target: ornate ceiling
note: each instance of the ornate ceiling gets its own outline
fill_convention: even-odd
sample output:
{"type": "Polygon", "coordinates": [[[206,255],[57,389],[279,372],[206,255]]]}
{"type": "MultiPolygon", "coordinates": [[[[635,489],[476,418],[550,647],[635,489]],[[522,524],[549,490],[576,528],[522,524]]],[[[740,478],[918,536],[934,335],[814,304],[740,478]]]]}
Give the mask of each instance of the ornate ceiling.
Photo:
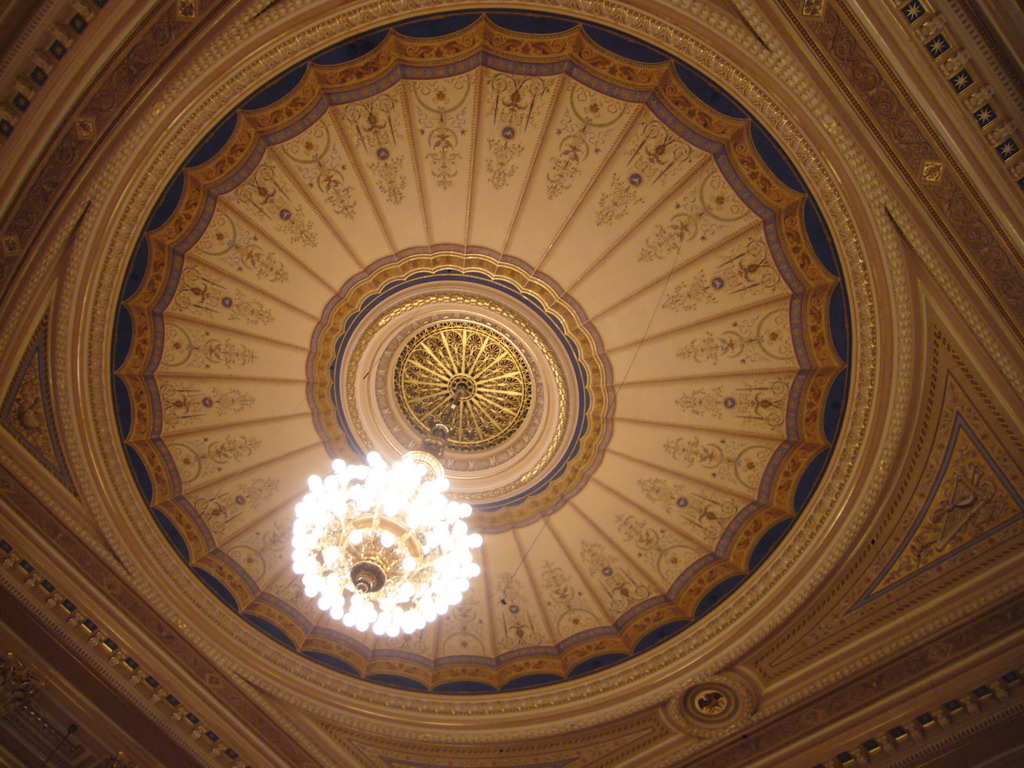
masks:
{"type": "Polygon", "coordinates": [[[23,14],[0,75],[38,58],[0,123],[3,218],[0,435],[0,646],[52,694],[19,695],[0,718],[4,734],[26,734],[0,760],[27,766],[71,722],[84,726],[65,763],[87,766],[116,751],[137,765],[575,768],[707,765],[917,764],[967,738],[987,734],[974,753],[1012,762],[1019,749],[1024,501],[1021,188],[1018,69],[999,44],[987,6],[823,2],[525,5],[486,11],[459,2],[443,15],[415,2],[337,6],[312,0],[245,5],[168,2],[114,8],[92,1],[23,14]],[[348,629],[319,610],[291,569],[290,530],[307,475],[376,450],[391,460],[416,447],[458,391],[445,463],[455,497],[473,504],[482,573],[461,602],[421,632],[394,639],[348,629]]]}
{"type": "Polygon", "coordinates": [[[152,510],[194,572],[235,610],[303,655],[372,680],[448,692],[481,692],[551,683],[601,668],[650,647],[705,613],[760,562],[805,502],[822,469],[807,466],[831,446],[843,400],[842,364],[832,338],[847,339],[845,303],[822,259],[835,266],[830,240],[807,196],[777,178],[792,171],[758,125],[707,106],[721,91],[693,92],[670,63],[632,60],[601,47],[580,26],[541,17],[511,17],[537,31],[519,35],[480,16],[437,20],[455,32],[424,38],[393,32],[358,58],[333,48],[248,99],[268,106],[235,114],[194,154],[207,159],[182,171],[160,203],[174,213],[147,228],[122,295],[129,314],[115,328],[122,432],[152,510]],[[428,629],[403,639],[354,636],[316,607],[289,566],[293,507],[309,472],[328,464],[327,452],[355,461],[374,449],[393,459],[416,447],[460,384],[470,394],[454,415],[446,465],[455,497],[475,505],[472,529],[486,534],[481,576],[461,603],[428,629]]]}

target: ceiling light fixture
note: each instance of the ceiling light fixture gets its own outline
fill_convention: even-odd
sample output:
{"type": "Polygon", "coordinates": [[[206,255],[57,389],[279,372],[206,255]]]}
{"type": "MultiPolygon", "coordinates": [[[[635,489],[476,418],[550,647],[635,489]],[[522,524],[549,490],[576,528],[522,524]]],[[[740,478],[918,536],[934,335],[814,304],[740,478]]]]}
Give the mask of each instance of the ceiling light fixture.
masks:
{"type": "Polygon", "coordinates": [[[392,637],[417,631],[461,601],[471,579],[481,572],[471,553],[483,543],[480,534],[469,532],[466,520],[473,511],[469,505],[447,499],[448,484],[441,461],[449,430],[446,423],[470,394],[467,389],[455,387],[444,413],[424,440],[421,450],[408,452],[397,462],[389,466],[377,452],[367,454],[367,465],[351,465],[337,458],[332,464],[333,473],[322,479],[314,474],[309,479],[309,492],[297,505],[293,536],[293,571],[301,575],[306,594],[312,598],[319,596],[318,607],[350,627],[392,637]]]}

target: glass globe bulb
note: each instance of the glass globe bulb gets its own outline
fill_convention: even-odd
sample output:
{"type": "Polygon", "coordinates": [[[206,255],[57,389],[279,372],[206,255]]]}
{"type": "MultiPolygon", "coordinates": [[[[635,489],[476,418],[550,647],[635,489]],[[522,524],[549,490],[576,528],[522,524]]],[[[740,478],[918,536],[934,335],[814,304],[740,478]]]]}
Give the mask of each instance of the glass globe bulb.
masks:
{"type": "Polygon", "coordinates": [[[446,498],[448,483],[437,459],[414,451],[390,466],[378,453],[368,454],[365,465],[332,461],[333,475],[309,477],[309,491],[297,505],[292,535],[293,571],[301,576],[306,596],[317,599],[317,606],[348,627],[364,633],[372,628],[376,635],[392,637],[417,631],[444,614],[449,605],[457,604],[481,570],[473,561],[471,550],[483,543],[479,534],[471,533],[466,520],[472,508],[446,498]]]}

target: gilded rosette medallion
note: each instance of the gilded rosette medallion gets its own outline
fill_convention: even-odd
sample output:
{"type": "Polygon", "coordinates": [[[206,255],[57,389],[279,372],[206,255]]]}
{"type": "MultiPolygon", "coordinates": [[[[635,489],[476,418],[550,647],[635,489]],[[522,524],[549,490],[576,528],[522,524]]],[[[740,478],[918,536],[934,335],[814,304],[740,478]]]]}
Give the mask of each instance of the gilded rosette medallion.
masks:
{"type": "Polygon", "coordinates": [[[448,449],[459,451],[478,451],[500,445],[509,439],[523,426],[533,398],[532,376],[522,355],[511,341],[498,331],[481,323],[468,320],[450,320],[434,323],[415,335],[403,348],[395,365],[394,394],[402,413],[420,434],[428,434],[435,423],[444,423],[448,428],[448,449]]]}

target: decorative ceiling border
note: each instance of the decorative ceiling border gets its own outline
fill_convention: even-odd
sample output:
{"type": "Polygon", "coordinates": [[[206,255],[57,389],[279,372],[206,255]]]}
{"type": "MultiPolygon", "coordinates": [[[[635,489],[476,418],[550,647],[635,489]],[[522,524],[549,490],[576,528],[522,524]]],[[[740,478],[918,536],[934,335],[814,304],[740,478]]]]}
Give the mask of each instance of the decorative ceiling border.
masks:
{"type": "Polygon", "coordinates": [[[177,697],[170,693],[119,643],[47,578],[42,572],[15,550],[7,540],[0,538],[0,566],[7,571],[7,578],[14,582],[21,582],[23,589],[9,592],[20,601],[29,604],[35,612],[45,614],[50,622],[67,624],[69,633],[78,635],[81,641],[97,650],[92,655],[107,662],[122,685],[139,686],[153,704],[159,706],[164,718],[164,730],[186,735],[195,742],[205,739],[201,746],[214,758],[221,758],[217,763],[235,768],[252,768],[237,751],[223,743],[219,735],[212,731],[177,697]]]}
{"type": "Polygon", "coordinates": [[[56,426],[50,380],[51,373],[48,359],[49,345],[49,316],[44,315],[31,339],[28,349],[24,353],[8,392],[0,406],[0,421],[35,458],[61,481],[64,486],[73,494],[77,493],[68,471],[60,438],[56,426]]]}
{"type": "Polygon", "coordinates": [[[706,751],[680,761],[670,758],[656,765],[677,768],[694,765],[696,760],[713,760],[715,765],[751,765],[766,758],[774,750],[820,731],[823,725],[822,715],[828,712],[830,722],[836,722],[845,715],[852,714],[915,680],[919,680],[955,661],[966,658],[997,638],[1004,638],[1024,627],[1024,595],[1016,594],[1004,603],[970,619],[959,627],[935,637],[904,654],[853,680],[848,681],[788,712],[760,720],[756,727],[748,729],[742,738],[713,751],[706,751]]]}
{"type": "Polygon", "coordinates": [[[0,227],[0,304],[5,303],[14,277],[23,266],[24,257],[35,252],[38,241],[56,207],[66,198],[96,150],[115,127],[127,104],[137,98],[147,81],[158,73],[165,58],[174,55],[191,35],[196,24],[216,14],[225,0],[203,4],[202,12],[197,12],[197,4],[189,0],[173,0],[155,8],[147,18],[134,43],[121,48],[116,62],[104,69],[67,117],[58,134],[51,139],[44,154],[21,183],[0,227]],[[181,13],[184,3],[191,5],[191,16],[181,13]]]}
{"type": "Polygon", "coordinates": [[[1024,268],[1011,240],[968,179],[966,172],[934,131],[924,113],[904,89],[866,32],[842,0],[829,0],[817,15],[803,15],[799,0],[776,0],[776,5],[813,51],[836,86],[844,92],[849,105],[863,114],[863,125],[872,131],[907,184],[908,183],[956,253],[963,266],[970,272],[1019,342],[1024,343],[1024,268]],[[948,166],[950,173],[938,172],[948,166]]]}
{"type": "Polygon", "coordinates": [[[952,377],[957,387],[970,390],[966,396],[988,433],[994,432],[1006,443],[999,452],[1004,459],[1015,450],[1018,456],[1024,455],[1024,449],[1008,421],[984,391],[975,374],[967,364],[938,319],[930,314],[926,324],[929,331],[928,362],[924,378],[929,387],[923,392],[918,427],[898,480],[884,509],[875,513],[871,536],[879,545],[865,546],[851,559],[833,581],[823,586],[824,596],[816,606],[797,616],[787,629],[786,635],[763,647],[753,665],[766,680],[778,680],[803,664],[809,664],[900,614],[925,603],[939,593],[1007,555],[1007,545],[989,546],[972,550],[976,558],[966,569],[959,563],[928,581],[916,580],[878,604],[857,611],[857,602],[873,579],[870,569],[902,515],[914,516],[906,498],[917,488],[932,444],[949,436],[938,432],[944,404],[944,388],[952,377]],[[798,647],[815,628],[815,622],[824,622],[823,613],[833,610],[831,632],[800,651],[798,647]],[[780,661],[777,655],[787,651],[791,654],[780,661]]]}
{"type": "MultiPolygon", "coordinates": [[[[72,563],[121,610],[131,617],[140,629],[158,641],[163,650],[203,682],[214,695],[237,716],[244,717],[295,768],[320,768],[319,764],[277,723],[251,702],[245,692],[195,649],[182,635],[183,626],[175,628],[163,618],[85,544],[62,524],[6,467],[0,466],[0,494],[6,503],[31,516],[36,531],[68,561],[72,563]]],[[[88,633],[87,641],[96,638],[96,645],[103,647],[129,684],[146,683],[152,696],[174,708],[170,718],[187,723],[190,737],[196,729],[201,729],[197,738],[205,737],[215,745],[219,740],[206,735],[208,729],[190,708],[182,709],[181,700],[168,693],[158,681],[99,623],[85,613],[9,543],[5,541],[3,565],[8,569],[19,568],[25,573],[24,585],[44,604],[71,627],[88,633]],[[52,589],[43,585],[44,580],[52,589]]],[[[241,766],[232,764],[230,768],[248,768],[244,762],[241,766]]]]}
{"type": "Polygon", "coordinates": [[[931,707],[891,727],[874,731],[872,737],[854,744],[814,768],[840,768],[844,766],[868,764],[891,767],[920,765],[926,757],[938,756],[968,735],[989,729],[1024,712],[1024,703],[1021,699],[1022,679],[1019,669],[1011,669],[995,678],[986,678],[985,682],[931,707]]]}
{"type": "MultiPolygon", "coordinates": [[[[1013,134],[1018,127],[1005,115],[1003,102],[1010,99],[1002,93],[997,100],[994,89],[971,63],[970,51],[947,25],[947,18],[933,7],[933,0],[892,0],[894,8],[935,64],[941,75],[949,84],[959,103],[975,120],[981,136],[994,150],[1011,177],[1024,191],[1024,156],[1019,156],[1022,144],[1013,134]]],[[[925,181],[936,182],[940,180],[943,170],[941,163],[933,163],[923,166],[922,175],[925,181]]]]}
{"type": "MultiPolygon", "coordinates": [[[[13,132],[15,127],[68,51],[79,39],[96,15],[106,4],[107,0],[83,0],[79,2],[68,2],[61,17],[65,20],[52,24],[41,33],[37,31],[32,40],[23,44],[21,48],[34,44],[32,53],[23,53],[23,67],[10,84],[10,94],[4,101],[0,101],[0,148],[4,145],[13,132]]],[[[77,124],[77,132],[84,138],[90,138],[95,131],[95,125],[86,119],[77,124]]]]}

